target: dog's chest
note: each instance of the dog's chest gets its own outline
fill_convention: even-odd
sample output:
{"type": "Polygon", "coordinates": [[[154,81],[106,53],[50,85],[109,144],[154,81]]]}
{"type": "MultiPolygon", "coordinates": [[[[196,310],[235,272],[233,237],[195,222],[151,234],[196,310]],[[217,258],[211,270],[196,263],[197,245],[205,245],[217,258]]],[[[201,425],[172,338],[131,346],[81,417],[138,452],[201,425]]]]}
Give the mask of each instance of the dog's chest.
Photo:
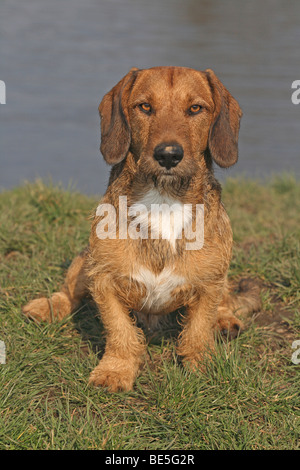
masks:
{"type": "Polygon", "coordinates": [[[135,221],[135,225],[139,226],[141,231],[149,238],[153,240],[167,240],[170,246],[174,251],[177,239],[181,239],[184,228],[190,224],[192,219],[192,211],[190,207],[184,205],[181,201],[167,195],[163,195],[154,188],[149,190],[133,204],[129,207],[129,215],[135,221]]]}
{"type": "Polygon", "coordinates": [[[163,195],[154,188],[149,190],[130,207],[129,215],[135,218],[135,222],[139,224],[148,235],[148,239],[142,244],[140,253],[144,255],[150,263],[145,267],[143,258],[140,265],[135,269],[132,278],[138,285],[144,293],[141,297],[139,303],[139,310],[148,313],[159,313],[162,311],[168,310],[168,306],[172,305],[179,290],[186,282],[184,276],[175,272],[174,265],[178,255],[176,251],[176,241],[182,238],[182,233],[185,223],[189,222],[191,218],[191,214],[184,210],[184,206],[181,202],[167,195],[163,195]],[[149,268],[152,264],[153,270],[149,268]]]}
{"type": "Polygon", "coordinates": [[[174,301],[174,296],[177,288],[181,287],[185,284],[185,280],[184,276],[176,274],[172,268],[168,267],[164,268],[160,273],[156,274],[142,265],[132,276],[132,279],[145,289],[145,296],[141,300],[139,308],[142,311],[154,313],[159,313],[160,310],[163,310],[174,301]]]}

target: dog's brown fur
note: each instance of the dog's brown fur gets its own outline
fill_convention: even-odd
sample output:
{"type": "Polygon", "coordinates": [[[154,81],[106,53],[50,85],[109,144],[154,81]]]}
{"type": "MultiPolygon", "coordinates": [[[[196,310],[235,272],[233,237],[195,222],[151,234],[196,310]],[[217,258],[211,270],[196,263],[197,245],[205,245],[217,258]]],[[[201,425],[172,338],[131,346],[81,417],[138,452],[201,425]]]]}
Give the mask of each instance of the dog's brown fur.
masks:
{"type": "Polygon", "coordinates": [[[200,71],[178,67],[157,67],[145,70],[132,69],[103,99],[99,107],[101,118],[101,151],[106,161],[113,166],[107,192],[101,202],[113,204],[118,214],[118,196],[127,196],[129,206],[138,201],[148,192],[154,191],[162,197],[170,197],[184,204],[204,204],[204,223],[205,231],[204,246],[198,250],[185,250],[186,238],[176,240],[175,249],[168,240],[136,239],[99,239],[95,232],[100,216],[94,217],[88,249],[75,258],[69,269],[61,291],[52,295],[51,299],[42,298],[31,301],[22,309],[29,317],[39,320],[60,319],[70,314],[78,305],[81,299],[90,292],[99,309],[106,332],[106,348],[102,359],[90,376],[91,383],[108,387],[111,391],[132,389],[145,349],[145,338],[142,330],[137,327],[130,312],[141,312],[144,318],[155,318],[185,307],[185,320],[178,341],[178,352],[184,364],[194,367],[201,366],[205,356],[214,353],[214,329],[226,330],[233,337],[244,325],[234,314],[254,311],[260,307],[259,293],[256,285],[242,285],[242,293],[236,297],[230,294],[227,277],[232,248],[232,233],[229,220],[221,200],[221,189],[213,174],[213,161],[222,167],[229,167],[237,161],[239,124],[242,113],[237,102],[218,79],[212,70],[200,71]],[[182,161],[168,172],[153,157],[155,147],[164,142],[177,142],[185,151],[182,161]],[[159,298],[158,304],[147,302],[147,283],[141,280],[140,272],[146,273],[161,285],[167,281],[160,278],[164,273],[172,279],[185,279],[173,287],[166,298],[159,298]],[[193,104],[201,104],[202,110],[196,116],[187,112],[193,104]],[[141,111],[141,103],[150,103],[152,111],[150,115],[141,111]]]}

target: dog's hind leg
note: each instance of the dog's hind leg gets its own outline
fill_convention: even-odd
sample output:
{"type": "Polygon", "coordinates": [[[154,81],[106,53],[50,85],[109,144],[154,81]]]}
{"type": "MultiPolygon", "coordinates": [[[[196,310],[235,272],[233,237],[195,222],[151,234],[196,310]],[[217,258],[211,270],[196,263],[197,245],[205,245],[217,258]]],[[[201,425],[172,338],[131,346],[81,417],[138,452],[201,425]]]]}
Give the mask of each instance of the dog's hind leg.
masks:
{"type": "Polygon", "coordinates": [[[79,304],[82,298],[88,295],[87,278],[85,271],[85,264],[87,256],[87,250],[85,250],[74,259],[67,272],[64,284],[59,292],[55,292],[50,298],[42,297],[31,301],[23,307],[23,313],[30,318],[37,321],[46,321],[51,322],[54,320],[59,320],[71,314],[79,304]]]}
{"type": "Polygon", "coordinates": [[[261,309],[260,286],[257,281],[250,279],[242,279],[239,284],[238,290],[237,294],[230,292],[227,281],[224,287],[222,300],[218,308],[218,313],[216,327],[223,336],[227,336],[231,339],[235,338],[244,328],[244,324],[240,317],[244,318],[251,313],[258,311],[261,309]]]}

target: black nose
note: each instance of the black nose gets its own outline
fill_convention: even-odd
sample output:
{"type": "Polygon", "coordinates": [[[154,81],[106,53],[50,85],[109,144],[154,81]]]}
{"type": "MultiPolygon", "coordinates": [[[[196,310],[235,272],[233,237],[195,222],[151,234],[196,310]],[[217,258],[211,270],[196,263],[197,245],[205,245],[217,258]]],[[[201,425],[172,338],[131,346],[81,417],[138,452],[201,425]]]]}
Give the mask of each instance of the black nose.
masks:
{"type": "Polygon", "coordinates": [[[162,143],[157,146],[154,150],[154,157],[162,167],[164,167],[169,170],[171,168],[176,166],[182,160],[184,152],[182,146],[176,143],[162,143]]]}

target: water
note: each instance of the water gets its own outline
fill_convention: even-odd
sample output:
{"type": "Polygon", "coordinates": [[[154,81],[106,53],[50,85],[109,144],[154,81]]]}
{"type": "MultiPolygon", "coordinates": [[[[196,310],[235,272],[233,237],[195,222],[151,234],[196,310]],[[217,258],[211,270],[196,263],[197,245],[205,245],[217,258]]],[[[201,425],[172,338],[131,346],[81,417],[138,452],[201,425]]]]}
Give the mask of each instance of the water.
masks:
{"type": "Polygon", "coordinates": [[[0,8],[0,79],[6,82],[7,102],[0,107],[0,189],[8,188],[38,177],[51,177],[54,182],[60,181],[66,186],[72,181],[78,189],[86,193],[104,193],[110,169],[103,161],[99,151],[100,140],[98,106],[103,95],[133,66],[144,68],[160,65],[186,66],[202,70],[209,67],[213,69],[240,104],[244,112],[240,135],[240,160],[233,169],[216,171],[220,179],[237,174],[262,177],[290,170],[300,177],[300,106],[291,104],[292,82],[300,78],[299,56],[300,52],[300,2],[281,0],[250,1],[228,0],[136,0],[2,0],[0,8]]]}

